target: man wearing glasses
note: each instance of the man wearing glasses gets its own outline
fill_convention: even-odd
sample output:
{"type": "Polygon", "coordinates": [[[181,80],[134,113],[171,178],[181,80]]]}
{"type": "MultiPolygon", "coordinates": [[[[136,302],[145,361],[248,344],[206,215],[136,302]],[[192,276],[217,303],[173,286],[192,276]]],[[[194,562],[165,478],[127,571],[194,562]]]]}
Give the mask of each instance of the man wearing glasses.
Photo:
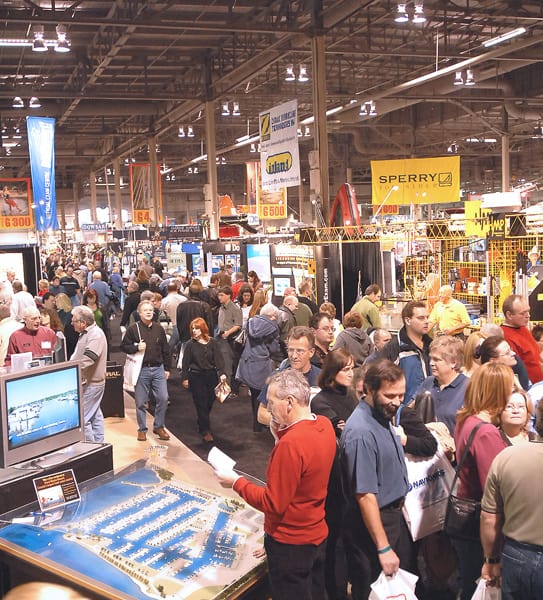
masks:
{"type": "MultiPolygon", "coordinates": [[[[315,366],[311,363],[311,359],[315,351],[315,337],[311,328],[300,326],[296,326],[291,329],[289,337],[287,341],[287,348],[288,358],[284,360],[276,371],[282,371],[286,369],[291,368],[302,373],[311,387],[318,386],[318,379],[321,369],[315,366]]],[[[270,426],[271,416],[267,406],[267,396],[268,386],[265,384],[258,398],[260,403],[258,408],[257,419],[259,423],[268,426],[270,426]]]]}
{"type": "Polygon", "coordinates": [[[528,375],[532,384],[536,383],[543,380],[543,372],[540,355],[540,350],[536,340],[532,336],[528,326],[530,319],[530,307],[527,299],[520,295],[512,294],[505,299],[503,303],[503,309],[504,321],[501,326],[503,331],[504,339],[508,342],[510,347],[523,362],[528,372],[528,375]]]}
{"type": "Polygon", "coordinates": [[[334,337],[334,331],[333,322],[326,313],[318,312],[310,319],[310,326],[313,330],[315,338],[315,352],[310,362],[317,367],[322,368],[323,361],[328,353],[334,337]]]}
{"type": "Polygon", "coordinates": [[[36,358],[44,356],[52,355],[57,338],[55,332],[50,328],[41,325],[39,310],[34,306],[25,309],[23,313],[24,326],[11,334],[7,351],[6,360],[6,364],[11,364],[11,354],[30,352],[32,353],[32,358],[36,358]]]}

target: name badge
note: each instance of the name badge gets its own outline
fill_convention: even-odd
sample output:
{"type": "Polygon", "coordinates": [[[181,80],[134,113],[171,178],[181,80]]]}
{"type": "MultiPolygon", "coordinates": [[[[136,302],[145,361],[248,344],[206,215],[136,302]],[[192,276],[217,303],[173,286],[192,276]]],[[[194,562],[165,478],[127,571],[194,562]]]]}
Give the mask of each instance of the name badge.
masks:
{"type": "Polygon", "coordinates": [[[43,341],[41,345],[42,349],[51,349],[52,346],[50,341],[43,341]]]}

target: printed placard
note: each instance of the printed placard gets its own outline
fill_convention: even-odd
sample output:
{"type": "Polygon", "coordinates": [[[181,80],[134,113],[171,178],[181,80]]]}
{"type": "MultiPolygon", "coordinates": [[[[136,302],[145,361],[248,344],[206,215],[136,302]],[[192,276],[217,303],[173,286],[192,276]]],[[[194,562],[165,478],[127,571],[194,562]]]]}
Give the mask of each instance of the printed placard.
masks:
{"type": "Polygon", "coordinates": [[[60,506],[80,500],[80,494],[73,470],[71,469],[60,472],[33,479],[33,483],[35,488],[40,509],[44,512],[49,511],[60,506]]]}

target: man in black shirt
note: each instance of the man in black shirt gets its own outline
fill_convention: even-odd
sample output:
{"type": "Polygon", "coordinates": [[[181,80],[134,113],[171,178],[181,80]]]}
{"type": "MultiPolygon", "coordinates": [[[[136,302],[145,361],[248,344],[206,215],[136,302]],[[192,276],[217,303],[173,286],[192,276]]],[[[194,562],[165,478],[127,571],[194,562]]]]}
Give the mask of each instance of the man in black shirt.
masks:
{"type": "Polygon", "coordinates": [[[73,268],[71,265],[66,268],[66,275],[60,279],[60,285],[64,288],[66,293],[70,299],[73,307],[81,305],[81,289],[80,284],[78,280],[73,274],[73,268]]]}

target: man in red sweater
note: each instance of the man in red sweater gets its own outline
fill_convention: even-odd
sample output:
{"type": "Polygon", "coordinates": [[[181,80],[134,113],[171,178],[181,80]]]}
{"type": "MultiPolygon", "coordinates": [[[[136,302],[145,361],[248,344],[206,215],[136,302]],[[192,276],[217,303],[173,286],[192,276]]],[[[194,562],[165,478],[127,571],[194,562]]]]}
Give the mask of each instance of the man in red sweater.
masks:
{"type": "Polygon", "coordinates": [[[527,326],[530,320],[530,308],[527,299],[520,295],[513,294],[504,299],[503,306],[504,321],[501,325],[505,339],[509,344],[512,349],[522,361],[526,367],[530,381],[533,384],[543,380],[543,372],[540,354],[540,348],[527,326]]]}
{"type": "Polygon", "coordinates": [[[324,567],[325,545],[328,533],[324,508],[330,471],[336,450],[335,435],[329,419],[311,414],[309,403],[310,388],[304,376],[296,370],[288,369],[273,373],[268,380],[268,408],[272,415],[271,429],[276,439],[276,444],[271,454],[267,469],[267,483],[265,487],[256,485],[232,471],[216,473],[222,484],[229,485],[249,504],[264,513],[265,547],[267,556],[270,585],[273,599],[317,600],[326,598],[324,579],[324,567]]]}

